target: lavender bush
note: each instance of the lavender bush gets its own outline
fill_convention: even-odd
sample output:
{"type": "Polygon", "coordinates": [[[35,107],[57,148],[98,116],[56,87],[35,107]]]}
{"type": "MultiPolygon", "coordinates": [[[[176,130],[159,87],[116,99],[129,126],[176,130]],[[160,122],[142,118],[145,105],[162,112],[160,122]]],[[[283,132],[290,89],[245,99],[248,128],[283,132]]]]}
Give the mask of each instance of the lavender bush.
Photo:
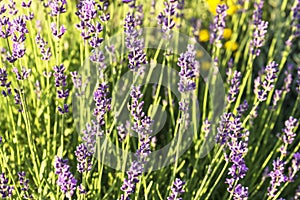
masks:
{"type": "MultiPolygon", "coordinates": [[[[182,0],[77,0],[27,0],[23,1],[5,0],[0,2],[0,114],[0,199],[81,199],[157,200],[260,199],[273,200],[278,199],[295,200],[300,198],[300,134],[299,130],[300,116],[300,1],[244,0],[235,1],[205,0],[186,1],[182,0]],[[177,91],[159,85],[164,81],[158,76],[155,84],[149,81],[152,74],[149,66],[155,66],[160,62],[163,68],[171,68],[177,71],[178,81],[168,79],[168,85],[174,85],[177,91]],[[131,73],[133,81],[129,91],[116,91],[120,93],[128,92],[127,98],[114,100],[114,88],[125,73],[131,73]],[[216,88],[214,76],[216,72],[220,74],[226,94],[224,100],[220,93],[210,91],[203,73],[213,80],[211,86],[216,88]],[[191,125],[193,131],[192,144],[182,156],[178,156],[178,149],[187,141],[182,141],[182,135],[191,125]],[[156,27],[163,36],[157,39],[159,48],[152,48],[151,34],[144,35],[142,27],[156,27]],[[176,148],[153,161],[153,154],[170,142],[177,137],[176,148]],[[74,104],[74,98],[90,98],[88,105],[79,116],[73,115],[77,108],[74,104]],[[116,163],[122,170],[116,170],[106,165],[106,154],[120,156],[116,163]],[[216,105],[210,101],[210,96],[215,97],[225,104],[220,116],[213,112],[216,105]],[[115,121],[122,113],[115,107],[121,101],[122,107],[128,111],[125,122],[115,121]],[[212,59],[203,63],[203,52],[196,48],[198,42],[212,59]],[[207,148],[206,156],[202,156],[200,147],[208,141],[216,145],[207,148]],[[183,46],[177,32],[187,35],[191,40],[183,46]],[[96,66],[97,74],[90,71],[86,74],[81,74],[83,67],[96,66]],[[160,169],[151,170],[152,162],[159,162],[160,169]],[[107,142],[102,141],[111,141],[118,149],[108,149],[107,142]],[[188,97],[196,95],[199,103],[190,102],[188,97]],[[169,156],[175,157],[170,165],[164,164],[169,156]],[[165,122],[158,112],[162,111],[167,115],[165,122]],[[91,90],[88,86],[90,79],[96,86],[91,90]],[[120,40],[111,40],[117,33],[120,40]],[[178,100],[176,92],[184,97],[178,100]],[[217,67],[218,72],[213,71],[213,65],[217,67]],[[197,105],[201,110],[197,116],[197,105]],[[84,127],[78,130],[78,123],[84,127]],[[131,158],[126,152],[133,152],[131,158]],[[147,80],[141,84],[140,79],[147,80]],[[123,39],[124,43],[116,42],[123,39]]],[[[87,106],[83,102],[79,101],[80,106],[87,106]]]]}

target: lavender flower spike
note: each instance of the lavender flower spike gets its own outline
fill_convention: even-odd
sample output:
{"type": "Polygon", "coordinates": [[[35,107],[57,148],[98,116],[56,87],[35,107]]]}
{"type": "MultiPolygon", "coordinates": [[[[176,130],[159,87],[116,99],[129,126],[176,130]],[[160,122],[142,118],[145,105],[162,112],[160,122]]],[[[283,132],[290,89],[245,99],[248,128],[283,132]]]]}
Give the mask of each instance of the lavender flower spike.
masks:
{"type": "Polygon", "coordinates": [[[264,21],[260,21],[257,25],[253,25],[255,26],[252,40],[250,42],[250,50],[252,55],[259,56],[261,51],[260,50],[260,49],[263,45],[265,40],[265,36],[267,32],[268,24],[268,22],[264,21]]]}
{"type": "Polygon", "coordinates": [[[214,19],[214,22],[211,27],[212,28],[211,35],[210,43],[215,43],[218,48],[221,48],[222,46],[221,40],[223,39],[223,34],[225,26],[225,19],[227,15],[226,12],[228,8],[226,4],[219,4],[217,7],[216,12],[217,14],[214,19]]]}
{"type": "Polygon", "coordinates": [[[275,196],[278,189],[278,188],[281,184],[282,183],[287,181],[287,178],[284,174],[284,170],[285,162],[284,162],[278,158],[277,159],[273,161],[273,169],[269,174],[269,175],[271,178],[270,186],[268,188],[268,196],[273,197],[275,196]]]}
{"type": "Polygon", "coordinates": [[[8,178],[6,178],[4,173],[0,174],[0,193],[2,198],[11,197],[14,190],[14,187],[9,185],[8,184],[8,178]]]}
{"type": "Polygon", "coordinates": [[[168,200],[182,200],[182,198],[178,196],[182,194],[186,191],[183,188],[183,187],[185,183],[186,182],[182,181],[178,178],[176,178],[171,189],[172,192],[171,193],[167,199],[168,200]]]}

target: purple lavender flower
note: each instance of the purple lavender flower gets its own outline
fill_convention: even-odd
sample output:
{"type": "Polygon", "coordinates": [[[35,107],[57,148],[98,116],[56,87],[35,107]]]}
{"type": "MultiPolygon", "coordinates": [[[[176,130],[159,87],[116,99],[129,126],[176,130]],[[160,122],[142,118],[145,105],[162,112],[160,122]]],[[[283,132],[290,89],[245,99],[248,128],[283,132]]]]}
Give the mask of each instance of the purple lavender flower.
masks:
{"type": "Polygon", "coordinates": [[[83,39],[89,42],[90,46],[94,48],[99,47],[103,40],[103,38],[100,38],[99,35],[102,31],[103,27],[100,23],[95,20],[97,16],[97,10],[102,11],[103,13],[99,18],[103,22],[107,21],[111,18],[109,13],[104,13],[107,9],[108,5],[108,2],[106,1],[103,2],[103,6],[98,5],[94,0],[81,0],[77,5],[77,11],[74,13],[79,17],[80,21],[77,25],[76,23],[76,27],[80,32],[81,30],[81,35],[83,39]]]}
{"type": "Polygon", "coordinates": [[[111,98],[109,98],[109,87],[107,83],[100,83],[98,87],[94,93],[94,96],[95,106],[93,115],[97,118],[97,124],[98,122],[101,126],[105,125],[104,116],[111,108],[111,98]]]}
{"type": "Polygon", "coordinates": [[[266,66],[265,71],[265,76],[263,81],[261,81],[260,77],[257,77],[254,82],[255,88],[254,92],[259,101],[263,102],[264,101],[266,100],[268,92],[270,92],[274,87],[274,82],[277,77],[278,68],[278,64],[273,61],[266,66]]]}
{"type": "Polygon", "coordinates": [[[193,45],[188,45],[187,50],[186,52],[181,54],[179,59],[178,60],[177,64],[180,68],[179,77],[180,75],[180,80],[178,84],[178,88],[179,92],[184,93],[194,90],[196,88],[196,84],[194,80],[193,80],[196,76],[196,70],[198,70],[199,66],[199,62],[195,60],[196,52],[193,45]]]}
{"type": "Polygon", "coordinates": [[[202,124],[202,125],[201,129],[204,134],[205,134],[205,138],[207,138],[210,131],[211,122],[209,121],[207,120],[209,119],[205,119],[202,124]]]}
{"type": "Polygon", "coordinates": [[[76,189],[77,181],[73,175],[70,171],[70,166],[66,163],[68,163],[68,159],[64,160],[63,159],[56,156],[54,165],[55,169],[55,173],[59,175],[58,176],[57,185],[60,186],[61,189],[64,194],[66,194],[67,199],[71,199],[76,189]]]}
{"type": "Polygon", "coordinates": [[[288,177],[289,181],[294,181],[295,177],[296,179],[296,174],[300,169],[300,152],[296,152],[293,156],[292,165],[293,166],[289,167],[289,173],[288,177]]]}
{"type": "Polygon", "coordinates": [[[52,55],[50,47],[47,47],[48,43],[49,42],[47,42],[43,39],[39,33],[38,33],[36,37],[36,43],[38,46],[40,50],[41,55],[42,53],[42,58],[40,59],[44,60],[48,60],[46,61],[50,60],[50,58],[52,55]]]}
{"type": "Polygon", "coordinates": [[[102,137],[103,133],[103,131],[98,123],[92,120],[91,123],[87,123],[86,126],[86,127],[82,132],[83,134],[82,139],[84,143],[85,146],[88,150],[91,155],[95,153],[96,149],[95,147],[97,138],[102,137]]]}
{"type": "Polygon", "coordinates": [[[55,79],[55,86],[57,87],[61,87],[59,86],[65,87],[67,85],[66,81],[67,77],[68,76],[64,75],[65,68],[63,64],[62,64],[58,66],[54,66],[53,70],[54,69],[53,77],[54,75],[55,79]]]}
{"type": "Polygon", "coordinates": [[[9,14],[14,15],[15,15],[19,12],[18,11],[16,8],[16,2],[15,2],[12,0],[10,0],[10,3],[8,5],[9,10],[9,14]]]}
{"type": "Polygon", "coordinates": [[[143,49],[144,47],[144,40],[139,38],[141,32],[136,29],[137,24],[135,16],[131,13],[127,13],[125,20],[124,28],[125,36],[126,34],[125,42],[126,46],[129,50],[128,59],[129,59],[129,63],[128,68],[137,73],[139,70],[143,71],[142,66],[143,64],[147,64],[146,55],[143,49]]]}
{"type": "Polygon", "coordinates": [[[216,12],[217,14],[214,19],[214,22],[211,27],[212,30],[211,31],[210,44],[215,43],[218,48],[221,48],[222,46],[221,40],[223,39],[223,34],[225,26],[225,19],[227,15],[226,11],[227,11],[228,8],[226,4],[219,4],[217,7],[216,12]]]}
{"type": "Polygon", "coordinates": [[[271,178],[270,185],[268,188],[268,196],[273,197],[275,196],[279,186],[283,183],[287,181],[287,177],[284,174],[284,167],[286,163],[278,158],[277,159],[273,161],[273,169],[269,174],[269,175],[271,178]]]}
{"type": "Polygon", "coordinates": [[[49,6],[51,10],[50,15],[52,16],[56,16],[66,12],[66,8],[67,2],[66,0],[50,0],[48,4],[48,6],[49,6]]]}
{"type": "Polygon", "coordinates": [[[166,199],[169,200],[182,200],[182,198],[178,196],[182,194],[186,191],[183,188],[183,187],[185,183],[186,182],[182,181],[178,178],[176,178],[172,185],[171,190],[172,191],[168,198],[166,199]]]}
{"type": "Polygon", "coordinates": [[[54,22],[53,21],[50,25],[51,30],[53,35],[56,39],[61,39],[61,37],[65,34],[66,30],[65,26],[63,25],[62,25],[59,27],[56,26],[58,25],[54,22]]]}
{"type": "Polygon", "coordinates": [[[26,179],[26,174],[23,170],[22,172],[18,172],[19,181],[21,188],[22,191],[24,191],[23,198],[26,199],[32,199],[33,197],[32,195],[28,195],[29,185],[28,186],[29,181],[30,180],[26,179]]]}
{"type": "Polygon", "coordinates": [[[228,171],[228,175],[230,175],[230,178],[227,178],[225,182],[229,185],[227,189],[233,196],[235,200],[240,198],[247,199],[248,192],[248,188],[244,187],[240,184],[235,186],[234,184],[245,177],[248,170],[248,168],[246,165],[244,157],[248,150],[248,142],[249,132],[244,130],[242,126],[241,117],[239,116],[235,116],[231,113],[224,113],[221,117],[220,123],[217,129],[218,133],[216,137],[217,142],[223,145],[224,154],[226,162],[231,162],[232,164],[228,171]],[[226,153],[229,149],[229,155],[226,153]]]}
{"type": "Polygon", "coordinates": [[[268,24],[269,23],[265,21],[261,21],[256,25],[254,25],[254,30],[252,40],[250,42],[250,50],[252,55],[254,55],[259,56],[261,51],[260,50],[260,49],[263,45],[265,40],[265,36],[267,32],[268,24]]]}
{"type": "Polygon", "coordinates": [[[176,13],[177,1],[178,0],[169,0],[164,2],[165,7],[163,11],[164,12],[160,12],[157,18],[159,26],[160,25],[162,25],[162,31],[163,31],[168,34],[173,29],[175,25],[174,18],[176,13]]]}
{"type": "Polygon", "coordinates": [[[259,3],[255,2],[254,3],[253,21],[254,26],[255,25],[259,25],[261,23],[262,17],[262,9],[264,4],[264,0],[261,0],[259,3]]]}
{"type": "Polygon", "coordinates": [[[140,146],[136,152],[135,157],[136,155],[136,160],[132,161],[130,169],[127,172],[127,177],[124,181],[121,190],[125,192],[122,194],[120,199],[128,200],[130,195],[134,193],[137,181],[139,183],[139,176],[143,173],[144,169],[144,165],[147,161],[147,157],[151,152],[150,147],[151,137],[148,135],[152,132],[151,127],[153,122],[149,117],[145,115],[142,109],[144,102],[140,102],[141,97],[142,99],[142,94],[139,86],[132,88],[130,95],[132,99],[132,103],[129,107],[131,114],[135,121],[132,130],[138,133],[140,146]]]}
{"type": "Polygon", "coordinates": [[[15,73],[17,80],[21,81],[22,80],[26,80],[29,76],[31,72],[31,69],[28,69],[27,71],[27,69],[23,67],[22,70],[21,74],[18,69],[15,67],[14,67],[12,71],[15,73]]]}
{"type": "Polygon", "coordinates": [[[273,99],[273,103],[272,108],[275,110],[277,106],[277,104],[281,97],[283,92],[283,90],[280,90],[276,89],[274,93],[273,99]]]}
{"type": "Polygon", "coordinates": [[[249,106],[248,102],[246,101],[248,100],[244,100],[242,104],[240,104],[237,108],[238,116],[240,116],[248,110],[249,106]]]}
{"type": "Polygon", "coordinates": [[[7,76],[7,72],[5,68],[0,68],[0,86],[5,88],[2,91],[3,96],[6,97],[6,96],[11,94],[11,87],[10,89],[11,82],[6,82],[8,81],[7,76]]]}
{"type": "Polygon", "coordinates": [[[12,197],[12,194],[14,190],[14,187],[9,185],[8,182],[8,178],[5,177],[5,173],[1,173],[0,176],[0,193],[2,198],[11,197],[12,197]]]}
{"type": "Polygon", "coordinates": [[[92,155],[91,152],[89,152],[88,148],[82,143],[78,145],[75,152],[75,155],[78,163],[77,164],[77,170],[81,173],[85,172],[86,171],[90,171],[92,167],[91,159],[90,156],[92,155]]]}
{"type": "Polygon", "coordinates": [[[78,189],[80,194],[86,194],[87,192],[85,188],[81,183],[77,188],[78,189]]]}
{"type": "Polygon", "coordinates": [[[21,4],[21,6],[25,8],[30,8],[31,6],[32,1],[31,0],[26,3],[24,0],[21,4]]]}
{"type": "Polygon", "coordinates": [[[236,99],[236,95],[238,94],[239,90],[240,81],[241,77],[241,73],[237,71],[234,71],[233,76],[230,81],[230,86],[227,98],[228,103],[233,103],[236,99]]]}
{"type": "Polygon", "coordinates": [[[130,123],[128,120],[125,127],[124,124],[119,125],[117,128],[119,139],[120,142],[123,142],[128,134],[129,133],[129,129],[130,123]]]}
{"type": "Polygon", "coordinates": [[[299,124],[297,119],[291,116],[290,116],[288,120],[285,121],[285,128],[282,130],[284,134],[283,134],[281,138],[285,144],[291,144],[293,142],[296,135],[294,132],[295,129],[299,124]]]}
{"type": "Polygon", "coordinates": [[[20,90],[14,89],[15,95],[14,96],[14,100],[16,105],[19,106],[18,111],[21,112],[23,111],[23,107],[20,94],[20,90]]]}

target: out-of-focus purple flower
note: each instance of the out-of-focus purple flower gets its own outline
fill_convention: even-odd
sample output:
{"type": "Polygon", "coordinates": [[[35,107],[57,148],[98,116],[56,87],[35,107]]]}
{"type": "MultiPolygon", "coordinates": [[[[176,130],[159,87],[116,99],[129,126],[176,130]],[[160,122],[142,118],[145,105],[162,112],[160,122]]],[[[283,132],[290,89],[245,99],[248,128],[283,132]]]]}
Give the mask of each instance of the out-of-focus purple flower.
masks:
{"type": "Polygon", "coordinates": [[[58,176],[57,185],[60,186],[61,189],[64,194],[66,194],[67,199],[71,199],[76,189],[77,181],[73,175],[70,171],[70,166],[66,163],[68,163],[68,159],[64,160],[61,158],[56,156],[55,159],[54,168],[55,166],[55,172],[58,176]]]}
{"type": "Polygon", "coordinates": [[[48,5],[49,6],[51,10],[50,15],[52,16],[56,16],[66,12],[66,8],[67,2],[66,0],[49,0],[48,5]]]}
{"type": "Polygon", "coordinates": [[[31,0],[26,3],[24,0],[21,4],[21,6],[25,8],[30,8],[32,1],[31,0]]]}
{"type": "Polygon", "coordinates": [[[60,114],[65,114],[69,112],[69,106],[66,104],[64,104],[63,107],[59,106],[58,105],[58,110],[60,114]]]}
{"type": "Polygon", "coordinates": [[[266,100],[268,92],[270,92],[274,87],[274,82],[277,77],[278,68],[278,64],[273,61],[266,66],[265,71],[265,76],[263,81],[261,81],[260,77],[257,77],[254,82],[255,87],[254,92],[259,101],[263,102],[264,101],[266,100]]]}
{"type": "Polygon", "coordinates": [[[1,93],[2,93],[5,98],[6,96],[11,94],[11,87],[10,89],[11,82],[6,82],[8,81],[7,76],[7,72],[5,68],[0,68],[0,86],[3,87],[4,87],[4,88],[1,93]]]}
{"type": "Polygon", "coordinates": [[[0,176],[0,192],[1,196],[3,199],[8,197],[12,197],[12,194],[14,190],[14,187],[8,184],[8,178],[5,177],[5,173],[1,173],[0,176]]]}
{"type": "Polygon", "coordinates": [[[15,66],[12,71],[15,73],[17,80],[25,80],[30,76],[31,70],[32,69],[28,69],[27,71],[27,69],[23,67],[21,73],[19,71],[15,66]]]}
{"type": "Polygon", "coordinates": [[[230,81],[230,86],[227,98],[228,103],[233,103],[236,99],[236,95],[238,94],[239,90],[241,75],[241,73],[237,71],[234,71],[233,76],[230,81]]]}
{"type": "Polygon", "coordinates": [[[85,188],[81,183],[77,188],[78,189],[80,194],[86,194],[87,192],[85,188]]]}
{"type": "Polygon", "coordinates": [[[50,25],[51,30],[54,37],[58,39],[62,39],[60,38],[65,34],[66,30],[65,26],[63,25],[62,25],[59,27],[56,26],[58,25],[54,22],[53,21],[50,25]]]}
{"type": "Polygon", "coordinates": [[[157,18],[158,22],[158,24],[162,25],[162,31],[163,31],[168,34],[173,29],[175,25],[174,18],[176,13],[177,1],[178,0],[169,0],[164,2],[165,7],[163,11],[164,12],[160,12],[157,18]]]}
{"type": "Polygon", "coordinates": [[[23,170],[22,172],[18,172],[19,181],[21,188],[22,191],[24,191],[23,198],[26,199],[32,199],[33,197],[30,193],[30,195],[28,194],[29,190],[29,184],[28,186],[29,180],[30,179],[26,179],[26,174],[23,170]]]}
{"type": "Polygon", "coordinates": [[[300,0],[296,0],[296,2],[292,8],[291,10],[292,12],[291,26],[292,32],[290,36],[286,42],[286,45],[291,46],[294,39],[300,36],[300,30],[299,32],[300,22],[300,0]]]}
{"type": "Polygon", "coordinates": [[[48,43],[49,42],[47,42],[43,39],[39,33],[38,33],[36,37],[36,43],[38,46],[40,50],[41,55],[42,53],[42,58],[40,59],[44,60],[48,60],[46,61],[50,60],[50,58],[52,55],[50,47],[47,47],[48,43]]]}
{"type": "Polygon", "coordinates": [[[261,21],[256,25],[254,25],[254,30],[253,34],[252,39],[250,42],[250,50],[252,55],[254,55],[259,56],[261,51],[260,50],[260,49],[263,45],[265,40],[265,36],[267,32],[268,24],[269,23],[265,21],[261,21]]]}
{"type": "Polygon", "coordinates": [[[14,96],[14,100],[16,105],[20,107],[19,108],[18,111],[21,112],[23,111],[23,107],[20,94],[20,90],[14,89],[15,95],[14,96]]]}
{"type": "Polygon", "coordinates": [[[130,124],[128,120],[125,126],[124,125],[124,124],[119,125],[117,128],[118,135],[119,137],[119,141],[122,142],[124,141],[129,132],[130,124]]]}
{"type": "Polygon", "coordinates": [[[124,30],[126,36],[125,41],[126,46],[129,50],[128,59],[129,59],[129,63],[128,68],[135,72],[142,71],[143,71],[142,66],[143,64],[147,64],[146,55],[143,49],[144,47],[144,43],[143,39],[138,38],[141,34],[141,32],[136,29],[137,23],[134,14],[128,12],[125,19],[124,30]]]}
{"type": "Polygon", "coordinates": [[[171,188],[171,193],[167,199],[168,200],[181,200],[183,199],[180,197],[178,197],[186,191],[184,190],[183,187],[185,184],[186,183],[178,178],[176,178],[171,188]]]}
{"type": "Polygon", "coordinates": [[[87,123],[86,126],[86,127],[82,132],[83,135],[82,138],[83,141],[85,146],[88,150],[91,155],[95,153],[96,149],[96,146],[95,148],[97,138],[98,138],[102,137],[103,133],[103,131],[98,123],[92,120],[91,119],[91,123],[87,123]]]}
{"type": "Polygon", "coordinates": [[[248,110],[249,106],[248,102],[246,101],[248,100],[244,100],[242,104],[240,104],[237,108],[238,116],[240,116],[245,112],[248,110]]]}
{"type": "Polygon", "coordinates": [[[253,24],[255,25],[259,25],[262,19],[262,9],[264,4],[264,0],[261,0],[259,3],[255,2],[254,3],[253,19],[251,20],[253,20],[253,24]]]}
{"type": "Polygon", "coordinates": [[[16,2],[15,2],[12,0],[9,1],[11,2],[7,4],[9,9],[9,14],[14,15],[15,15],[19,12],[18,11],[16,8],[16,2]]]}
{"type": "Polygon", "coordinates": [[[95,106],[93,115],[97,118],[97,122],[102,126],[105,125],[104,116],[111,108],[111,99],[109,96],[109,87],[107,83],[100,83],[98,87],[94,93],[94,96],[95,106]]]}
{"type": "Polygon", "coordinates": [[[227,11],[228,8],[226,4],[220,4],[217,6],[216,13],[217,13],[214,19],[214,21],[211,27],[212,30],[211,31],[210,44],[215,43],[218,48],[221,48],[222,46],[221,40],[223,39],[223,35],[225,26],[225,19],[227,15],[226,11],[227,11]]]}
{"type": "Polygon", "coordinates": [[[209,133],[210,133],[210,129],[211,123],[212,122],[208,121],[208,119],[205,119],[202,124],[202,125],[201,129],[204,134],[205,134],[205,138],[207,138],[209,133]]]}
{"type": "Polygon", "coordinates": [[[296,179],[296,174],[300,169],[300,153],[298,152],[296,152],[293,156],[292,162],[292,166],[290,167],[289,168],[289,173],[288,177],[289,181],[292,181],[290,182],[294,181],[295,177],[296,179]]]}
{"type": "Polygon", "coordinates": [[[90,171],[92,169],[92,165],[90,156],[92,155],[91,152],[89,152],[88,148],[82,143],[76,147],[75,155],[78,163],[77,164],[77,170],[81,173],[85,172],[86,171],[90,171]]]}
{"type": "Polygon", "coordinates": [[[284,175],[284,167],[286,163],[278,158],[277,159],[273,161],[273,169],[269,174],[269,175],[271,178],[270,185],[268,188],[268,195],[269,197],[273,197],[275,196],[279,186],[283,183],[287,181],[288,178],[284,175]]]}

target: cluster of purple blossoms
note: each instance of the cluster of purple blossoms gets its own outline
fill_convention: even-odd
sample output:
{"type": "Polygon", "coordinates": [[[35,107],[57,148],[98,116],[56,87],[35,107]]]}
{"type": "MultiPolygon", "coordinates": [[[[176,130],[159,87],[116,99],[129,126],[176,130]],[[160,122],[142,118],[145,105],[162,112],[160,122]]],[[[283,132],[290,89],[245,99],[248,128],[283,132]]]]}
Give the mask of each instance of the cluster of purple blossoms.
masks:
{"type": "Polygon", "coordinates": [[[211,127],[210,129],[211,125],[211,122],[207,119],[205,119],[202,124],[201,131],[205,134],[205,138],[207,138],[209,133],[210,133],[211,127]]]}
{"type": "Polygon", "coordinates": [[[210,41],[211,44],[215,43],[216,45],[216,47],[221,48],[222,46],[221,40],[223,39],[223,35],[225,26],[225,19],[227,15],[226,11],[227,11],[228,8],[226,4],[219,4],[217,7],[216,11],[217,15],[215,16],[214,21],[210,28],[211,28],[211,32],[210,41]]]}
{"type": "Polygon", "coordinates": [[[119,141],[122,142],[123,142],[129,133],[130,127],[130,122],[128,121],[126,121],[125,127],[124,124],[119,125],[117,128],[118,135],[119,137],[119,141]]]}
{"type": "Polygon", "coordinates": [[[138,23],[137,22],[134,14],[129,12],[126,16],[125,21],[124,28],[124,32],[126,36],[125,38],[125,42],[126,46],[129,50],[128,58],[129,60],[129,66],[128,64],[129,69],[130,69],[135,72],[142,72],[143,70],[142,66],[143,64],[147,64],[146,55],[143,49],[144,47],[144,43],[143,39],[140,39],[141,31],[137,30],[138,23]]]}
{"type": "Polygon", "coordinates": [[[47,42],[43,39],[39,33],[38,33],[36,37],[36,43],[38,46],[40,50],[40,52],[42,55],[41,59],[44,60],[48,61],[52,55],[50,47],[47,47],[48,43],[49,42],[47,42]]]}
{"type": "MultiPolygon", "coordinates": [[[[58,98],[61,99],[66,99],[69,95],[69,90],[64,88],[67,86],[66,79],[67,79],[67,75],[64,74],[65,70],[65,68],[63,64],[62,64],[58,66],[54,66],[54,71],[53,75],[55,78],[55,86],[60,89],[57,90],[58,98]]],[[[64,104],[63,107],[59,106],[58,107],[58,111],[62,114],[68,113],[69,112],[69,108],[67,104],[64,104]]]]}
{"type": "Polygon", "coordinates": [[[31,70],[32,69],[28,69],[27,71],[27,69],[23,67],[20,73],[19,70],[15,67],[11,70],[15,73],[17,80],[22,81],[20,80],[25,80],[30,76],[31,70]]]}
{"type": "Polygon", "coordinates": [[[111,99],[109,96],[109,85],[106,83],[100,83],[98,87],[94,93],[94,96],[95,106],[93,115],[97,118],[97,124],[98,122],[100,126],[104,126],[105,124],[104,115],[111,110],[111,99]]]}
{"type": "MultiPolygon", "coordinates": [[[[17,14],[18,10],[16,8],[16,4],[14,1],[10,1],[10,4],[8,4],[9,10],[10,8],[9,14],[14,15],[10,17],[4,16],[3,15],[0,19],[0,37],[7,39],[10,37],[12,43],[11,45],[12,49],[7,58],[8,62],[14,63],[17,59],[22,58],[25,54],[26,50],[25,46],[26,34],[28,34],[28,30],[27,27],[26,22],[33,19],[34,15],[33,13],[29,13],[28,17],[27,15],[15,16],[13,19],[13,16],[17,14]]],[[[3,6],[0,13],[3,14],[7,11],[3,6]]]]}
{"type": "Polygon", "coordinates": [[[5,177],[5,173],[1,173],[0,176],[0,193],[2,198],[4,198],[11,197],[14,190],[14,187],[9,185],[8,184],[8,178],[5,177]]]}
{"type": "Polygon", "coordinates": [[[183,188],[183,187],[185,183],[185,182],[181,180],[178,178],[176,178],[171,188],[171,193],[167,199],[168,200],[182,200],[182,198],[178,196],[182,194],[186,191],[183,188]]]}
{"type": "Polygon", "coordinates": [[[269,174],[269,175],[271,178],[270,185],[268,188],[268,196],[273,197],[275,196],[279,186],[283,183],[287,181],[288,179],[288,177],[284,175],[284,167],[286,163],[279,158],[277,158],[277,159],[273,161],[273,169],[269,174]]]}
{"type": "Polygon", "coordinates": [[[97,138],[102,137],[103,133],[103,131],[98,123],[92,120],[91,123],[87,123],[86,126],[86,127],[82,132],[83,134],[82,139],[86,148],[88,149],[89,153],[90,154],[94,154],[96,149],[95,150],[95,146],[97,138]]]}
{"type": "Polygon", "coordinates": [[[293,166],[289,167],[289,173],[288,178],[290,182],[291,180],[291,182],[295,180],[296,176],[296,174],[300,169],[300,152],[296,152],[293,156],[292,165],[293,166]]]}
{"type": "Polygon", "coordinates": [[[248,188],[243,186],[240,184],[235,185],[237,182],[245,177],[248,170],[248,168],[246,165],[244,157],[248,150],[248,142],[249,132],[244,130],[242,126],[241,117],[239,116],[235,116],[231,113],[224,113],[221,117],[220,123],[217,129],[218,133],[216,137],[216,141],[220,144],[223,145],[224,151],[225,160],[232,163],[228,173],[232,177],[225,179],[228,186],[227,190],[232,194],[234,199],[247,199],[248,195],[248,188]],[[227,150],[229,150],[229,154],[228,156],[227,150]]]}
{"type": "Polygon", "coordinates": [[[15,92],[14,98],[15,104],[19,106],[19,107],[18,111],[20,112],[24,111],[23,110],[22,100],[20,94],[21,96],[20,92],[21,94],[22,90],[19,90],[14,88],[14,92],[15,92]]]}
{"type": "Polygon", "coordinates": [[[48,1],[47,5],[51,10],[49,14],[52,16],[57,16],[66,12],[66,7],[67,3],[66,0],[49,0],[49,3],[48,1]]]}
{"type": "Polygon", "coordinates": [[[250,42],[250,48],[251,54],[255,56],[259,56],[261,51],[260,50],[261,46],[262,47],[265,40],[265,36],[267,32],[268,24],[268,22],[262,20],[262,9],[264,2],[265,1],[260,1],[260,3],[255,3],[254,6],[255,9],[253,15],[253,23],[254,29],[252,39],[250,42]]]}
{"type": "Polygon", "coordinates": [[[4,97],[8,96],[8,95],[12,94],[11,91],[11,87],[10,89],[11,82],[6,82],[8,81],[7,76],[7,72],[5,68],[0,68],[0,86],[3,87],[4,87],[4,88],[1,93],[2,93],[4,97]]]}
{"type": "MultiPolygon", "coordinates": [[[[49,2],[44,5],[50,8],[50,16],[55,17],[57,17],[62,14],[66,12],[67,1],[65,0],[49,0],[49,2]]],[[[64,25],[58,26],[60,25],[55,22],[51,22],[50,27],[51,30],[53,35],[56,39],[61,39],[61,37],[65,34],[66,30],[65,26],[64,25]]]]}
{"type": "Polygon", "coordinates": [[[264,70],[265,72],[265,76],[263,81],[262,82],[260,76],[257,77],[254,81],[254,92],[259,101],[263,102],[264,101],[266,100],[268,92],[270,92],[274,87],[274,82],[277,77],[278,68],[278,64],[273,61],[266,66],[264,70]]]}
{"type": "Polygon", "coordinates": [[[65,160],[61,158],[57,157],[56,156],[54,165],[55,169],[55,174],[59,175],[58,176],[57,185],[60,186],[61,189],[64,194],[66,194],[67,199],[71,199],[76,189],[77,181],[73,175],[70,171],[70,166],[66,163],[68,163],[68,160],[66,158],[65,160]]]}
{"type": "Polygon", "coordinates": [[[244,100],[243,103],[240,104],[237,108],[237,114],[238,116],[242,116],[242,114],[243,114],[248,110],[249,106],[248,102],[246,101],[248,100],[244,100]]]}
{"type": "Polygon", "coordinates": [[[121,200],[130,200],[129,196],[134,193],[136,185],[139,181],[139,176],[143,173],[144,169],[144,165],[147,161],[147,157],[151,152],[150,147],[151,137],[148,135],[152,132],[151,127],[153,122],[142,110],[144,103],[143,101],[139,102],[142,97],[142,94],[139,87],[133,87],[131,91],[130,95],[132,99],[132,103],[129,107],[131,114],[134,119],[133,131],[137,132],[139,137],[139,142],[140,144],[138,149],[135,154],[136,158],[131,164],[130,168],[127,172],[127,177],[124,181],[120,189],[126,193],[121,195],[121,200]]]}
{"type": "Polygon", "coordinates": [[[228,94],[227,99],[228,103],[233,103],[236,99],[236,95],[239,93],[239,89],[241,77],[241,72],[235,71],[234,70],[233,76],[230,80],[230,85],[228,94]]]}
{"type": "Polygon", "coordinates": [[[285,128],[282,129],[283,134],[280,136],[279,136],[282,141],[283,141],[284,145],[280,148],[281,152],[281,153],[286,154],[287,149],[287,145],[292,144],[296,136],[295,132],[294,132],[296,128],[299,124],[298,120],[295,118],[291,116],[290,116],[288,120],[285,121],[285,128]]]}
{"type": "Polygon", "coordinates": [[[24,192],[23,198],[26,199],[32,199],[33,197],[32,195],[28,195],[29,185],[28,186],[29,181],[30,180],[26,179],[26,174],[23,170],[22,172],[18,172],[19,181],[21,188],[22,192],[23,190],[24,192]]]}
{"type": "Polygon", "coordinates": [[[186,52],[181,54],[178,60],[177,64],[180,68],[179,77],[180,75],[180,80],[178,84],[178,89],[180,93],[184,93],[189,92],[193,90],[195,90],[196,86],[195,80],[193,80],[196,76],[196,71],[197,71],[199,67],[199,63],[195,58],[196,56],[196,52],[193,45],[188,45],[187,50],[186,52]]]}
{"type": "Polygon", "coordinates": [[[104,39],[97,36],[102,32],[103,28],[103,27],[99,21],[95,22],[94,22],[97,16],[97,10],[102,11],[102,15],[100,17],[99,15],[100,21],[105,22],[109,20],[110,19],[110,15],[109,13],[105,13],[107,10],[109,2],[105,0],[102,7],[93,0],[81,0],[77,5],[77,12],[75,13],[80,19],[80,23],[76,24],[76,26],[81,33],[81,35],[84,40],[89,42],[89,44],[92,48],[96,48],[99,47],[103,40],[104,39]]]}
{"type": "Polygon", "coordinates": [[[159,26],[160,25],[162,25],[162,31],[166,33],[168,33],[173,29],[175,25],[174,18],[176,15],[177,0],[169,0],[164,2],[165,7],[163,11],[164,12],[160,12],[157,18],[159,26]]]}
{"type": "Polygon", "coordinates": [[[92,156],[92,154],[89,150],[85,145],[86,144],[82,143],[78,145],[75,152],[75,155],[78,163],[77,164],[77,168],[78,172],[82,173],[86,171],[90,171],[92,169],[92,165],[90,156],[92,156]]]}

